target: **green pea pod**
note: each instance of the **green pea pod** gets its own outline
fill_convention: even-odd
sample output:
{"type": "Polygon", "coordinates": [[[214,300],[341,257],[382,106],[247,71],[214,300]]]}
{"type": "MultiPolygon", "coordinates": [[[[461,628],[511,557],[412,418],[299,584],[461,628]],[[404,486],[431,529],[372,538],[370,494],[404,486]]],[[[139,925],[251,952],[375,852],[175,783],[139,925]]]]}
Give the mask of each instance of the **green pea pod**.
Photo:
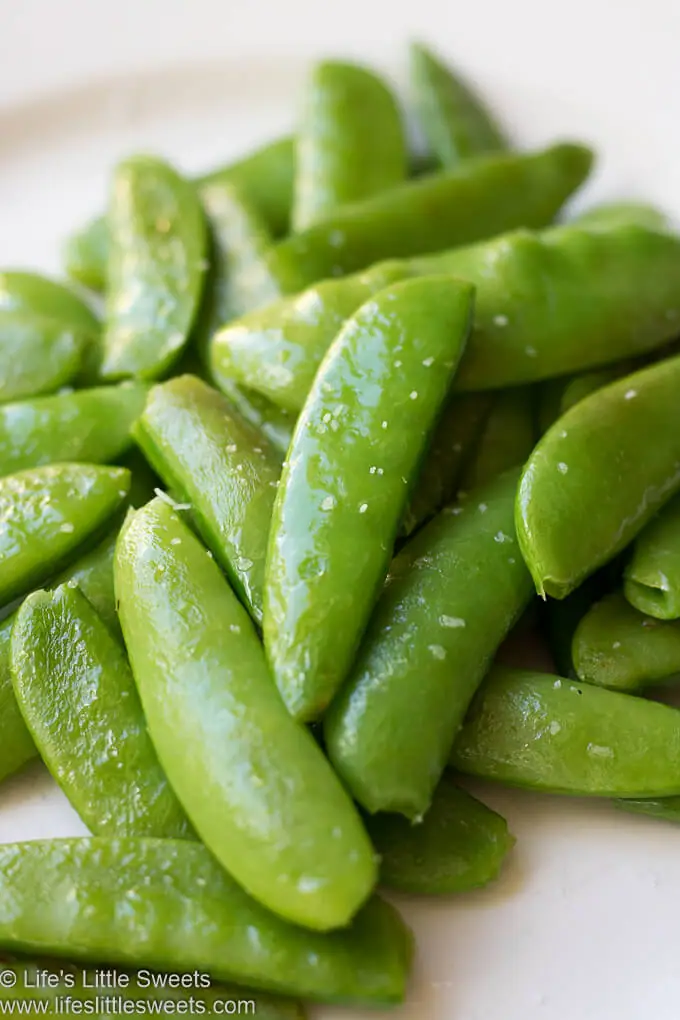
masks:
{"type": "Polygon", "coordinates": [[[298,416],[278,407],[257,392],[231,383],[223,378],[217,385],[247,422],[254,427],[283,455],[288,451],[298,416]]]}
{"type": "Polygon", "coordinates": [[[652,684],[676,678],[680,673],[680,624],[673,621],[661,621],[637,611],[626,600],[621,592],[614,592],[592,606],[577,625],[572,644],[572,655],[577,676],[585,682],[623,691],[637,691],[652,684]]]}
{"type": "Polygon", "coordinates": [[[66,326],[56,320],[50,319],[25,311],[13,312],[0,312],[0,403],[51,393],[71,383],[80,373],[86,347],[91,343],[91,337],[80,329],[66,326]]]}
{"type": "Polygon", "coordinates": [[[543,633],[555,666],[560,676],[576,679],[577,675],[573,659],[573,639],[579,624],[594,604],[611,591],[614,586],[620,584],[620,577],[612,577],[611,564],[589,577],[567,597],[561,600],[549,599],[543,604],[540,620],[543,633]]]}
{"type": "Polygon", "coordinates": [[[418,118],[430,148],[441,167],[455,167],[468,158],[482,154],[506,150],[509,146],[500,129],[480,99],[462,79],[433,55],[431,51],[421,44],[413,42],[410,47],[410,78],[418,118]]]}
{"type": "Polygon", "coordinates": [[[472,707],[452,752],[451,763],[459,771],[516,786],[548,792],[584,796],[644,798],[680,794],[680,711],[655,702],[549,675],[497,667],[492,671],[472,707]]]}
{"type": "Polygon", "coordinates": [[[185,375],[151,389],[144,412],[134,430],[138,442],[169,488],[192,506],[193,517],[202,537],[227,575],[232,586],[257,623],[261,623],[267,541],[273,506],[281,470],[281,457],[265,438],[233,412],[226,398],[195,378],[185,375]]]}
{"type": "Polygon", "coordinates": [[[386,574],[396,535],[424,452],[439,415],[468,336],[474,295],[468,286],[442,276],[396,283],[365,304],[340,332],[320,370],[295,431],[275,503],[265,583],[264,639],[274,677],[289,710],[298,720],[307,721],[320,717],[346,676],[386,574]]]}
{"type": "Polygon", "coordinates": [[[490,155],[466,161],[456,170],[411,181],[374,197],[348,205],[317,224],[279,243],[270,254],[285,293],[295,293],[319,280],[360,270],[382,259],[413,256],[465,244],[521,226],[542,228],[552,221],[565,201],[587,178],[592,162],[592,152],[581,145],[563,143],[535,153],[490,155]]]}
{"type": "Polygon", "coordinates": [[[15,613],[0,623],[0,781],[18,771],[26,764],[38,755],[37,749],[25,724],[14,694],[10,673],[10,658],[11,636],[15,613]]]}
{"type": "Polygon", "coordinates": [[[680,498],[676,497],[663,507],[658,516],[644,529],[635,542],[632,556],[626,568],[624,589],[627,600],[640,611],[661,620],[676,620],[680,618],[680,498]]]}
{"type": "Polygon", "coordinates": [[[505,820],[451,781],[445,776],[439,785],[427,814],[420,824],[414,825],[399,815],[378,814],[367,819],[367,827],[381,860],[381,881],[386,887],[413,894],[438,896],[462,892],[488,884],[498,876],[502,863],[515,843],[505,820]]]}
{"type": "Polygon", "coordinates": [[[373,851],[352,803],[308,731],[291,720],[272,683],[254,626],[210,556],[166,503],[157,499],[127,519],[116,552],[115,581],[121,623],[152,740],[170,781],[202,840],[227,870],[255,897],[275,912],[299,924],[322,930],[346,925],[370,893],[377,873],[373,851]]]}
{"type": "Polygon", "coordinates": [[[115,461],[132,443],[131,427],[144,406],[147,391],[145,386],[131,382],[113,387],[105,387],[58,394],[0,406],[0,476],[61,461],[99,463],[115,461]]]}
{"type": "Polygon", "coordinates": [[[42,582],[63,565],[84,542],[93,537],[121,506],[129,491],[130,473],[125,469],[66,463],[47,466],[0,478],[0,559],[3,567],[0,577],[0,605],[4,605],[42,582]]]}
{"type": "Polygon", "coordinates": [[[201,844],[185,840],[95,838],[50,840],[0,845],[0,941],[4,948],[81,960],[186,973],[196,970],[217,980],[234,981],[274,992],[323,1001],[386,1005],[403,1000],[409,963],[410,941],[397,912],[375,896],[346,930],[324,935],[287,923],[267,911],[245,893],[201,844]]]}
{"type": "Polygon", "coordinates": [[[376,75],[360,65],[333,61],[324,61],[314,65],[304,88],[300,123],[297,134],[295,183],[293,213],[293,229],[299,232],[335,213],[339,207],[371,197],[404,181],[407,174],[407,153],[400,111],[387,85],[376,75]]]}
{"type": "Polygon", "coordinates": [[[632,201],[603,203],[582,212],[571,221],[576,224],[591,229],[607,229],[616,228],[622,225],[633,224],[659,231],[667,229],[669,225],[669,219],[667,215],[656,207],[646,203],[632,201]]]}
{"type": "Polygon", "coordinates": [[[110,247],[109,229],[106,216],[102,215],[91,220],[67,238],[63,251],[64,267],[68,276],[77,283],[93,291],[104,291],[106,284],[107,266],[110,247]]]}
{"type": "Polygon", "coordinates": [[[538,444],[525,467],[517,495],[516,522],[521,548],[540,595],[564,598],[588,576],[626,547],[665,501],[680,487],[680,405],[676,397],[680,386],[680,356],[641,371],[612,384],[584,399],[554,424],[538,444]]]}
{"type": "Polygon", "coordinates": [[[533,394],[529,387],[522,387],[500,393],[495,400],[478,443],[474,456],[460,479],[460,485],[463,490],[469,490],[485,484],[511,468],[523,465],[533,450],[535,443],[535,434],[533,394]]]}
{"type": "Polygon", "coordinates": [[[87,335],[97,337],[101,330],[101,326],[93,311],[67,286],[35,273],[20,271],[2,271],[0,275],[0,312],[28,313],[58,322],[67,328],[82,330],[87,335]]]}
{"type": "Polygon", "coordinates": [[[184,347],[198,310],[206,264],[207,233],[204,215],[195,188],[179,176],[169,165],[150,157],[135,157],[120,163],[115,172],[108,218],[111,235],[111,249],[108,264],[106,321],[103,341],[102,378],[112,380],[130,376],[154,379],[166,373],[178,359],[184,347]]]}
{"type": "Polygon", "coordinates": [[[518,472],[512,472],[474,494],[464,506],[442,512],[404,547],[392,564],[389,577],[349,679],[325,717],[326,746],[331,762],[356,799],[369,811],[398,812],[413,820],[425,816],[470,702],[497,649],[532,598],[531,581],[518,550],[513,527],[513,504],[518,472]]]}
{"type": "Polygon", "coordinates": [[[46,765],[88,828],[95,834],[126,836],[191,837],[191,828],[161,768],[147,731],[144,715],[124,651],[82,593],[65,584],[52,592],[38,591],[28,597],[18,611],[11,634],[11,673],[15,695],[23,717],[46,765]]]}

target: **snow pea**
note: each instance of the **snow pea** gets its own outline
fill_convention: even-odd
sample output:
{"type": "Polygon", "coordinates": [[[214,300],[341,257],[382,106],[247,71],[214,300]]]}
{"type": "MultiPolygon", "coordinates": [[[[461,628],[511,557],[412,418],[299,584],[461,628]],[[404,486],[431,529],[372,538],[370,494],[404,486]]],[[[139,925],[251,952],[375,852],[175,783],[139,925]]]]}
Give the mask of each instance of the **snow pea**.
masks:
{"type": "Polygon", "coordinates": [[[520,387],[500,393],[496,398],[488,416],[475,452],[460,480],[462,490],[472,489],[484,484],[513,467],[518,467],[525,463],[535,445],[535,434],[533,394],[529,387],[520,387]]]}
{"type": "Polygon", "coordinates": [[[11,635],[11,673],[14,692],[21,712],[45,764],[88,828],[97,835],[191,837],[191,828],[163,772],[146,729],[146,723],[125,652],[83,594],[70,583],[51,592],[37,591],[27,598],[18,611],[11,635]]]}
{"type": "Polygon", "coordinates": [[[130,487],[130,474],[126,469],[67,463],[47,466],[18,473],[0,479],[0,557],[3,567],[0,577],[0,605],[4,605],[46,579],[68,559],[80,545],[95,535],[123,503],[130,487]]]}
{"type": "Polygon", "coordinates": [[[636,691],[653,684],[680,676],[680,623],[655,619],[638,611],[627,602],[622,592],[618,591],[610,594],[590,608],[577,626],[572,643],[572,655],[577,676],[583,681],[613,689],[636,691]]]}
{"type": "Polygon", "coordinates": [[[589,229],[608,229],[628,224],[634,224],[654,230],[664,230],[668,228],[669,222],[668,216],[656,207],[646,203],[633,201],[603,203],[583,211],[570,222],[589,229]]]}
{"type": "Polygon", "coordinates": [[[268,912],[242,890],[201,844],[186,840],[93,838],[49,840],[0,845],[0,941],[5,948],[96,962],[180,972],[199,971],[217,980],[236,981],[275,992],[319,1000],[385,1005],[403,1000],[409,962],[409,939],[397,912],[375,896],[346,930],[322,935],[288,923],[268,912]]]}
{"type": "Polygon", "coordinates": [[[136,439],[169,488],[192,507],[192,516],[201,535],[223,569],[236,593],[257,622],[261,624],[266,552],[273,505],[281,469],[281,455],[265,438],[233,411],[227,399],[196,378],[185,375],[151,389],[144,412],[135,427],[136,439]]]}
{"type": "Polygon", "coordinates": [[[410,77],[417,115],[429,146],[441,167],[455,167],[462,161],[481,154],[506,150],[508,145],[503,133],[480,99],[464,81],[422,44],[413,42],[410,47],[410,77]]]}
{"type": "Polygon", "coordinates": [[[616,382],[584,399],[557,421],[542,438],[524,468],[517,499],[516,520],[521,549],[540,595],[562,598],[632,541],[663,503],[680,488],[680,406],[676,398],[680,382],[680,356],[659,363],[616,382]]]}
{"type": "Polygon", "coordinates": [[[349,679],[325,716],[325,737],[330,761],[353,794],[367,810],[397,812],[416,820],[426,813],[470,701],[486,673],[495,652],[532,597],[531,580],[517,548],[513,524],[513,506],[518,474],[513,471],[473,494],[464,505],[443,511],[411,540],[393,561],[386,584],[349,679]]]}
{"type": "Polygon", "coordinates": [[[482,156],[464,162],[456,170],[413,180],[375,196],[343,207],[333,215],[276,245],[270,253],[285,293],[295,293],[321,279],[351,273],[386,258],[414,256],[472,242],[519,226],[540,227],[550,223],[566,200],[587,178],[592,162],[592,152],[579,144],[561,143],[539,152],[482,156]]]}
{"type": "Polygon", "coordinates": [[[402,182],[407,177],[407,153],[400,111],[390,90],[382,79],[361,65],[335,61],[322,61],[313,66],[303,89],[303,99],[296,143],[296,168],[293,210],[293,230],[299,232],[335,213],[343,205],[371,197],[402,182]]]}
{"type": "Polygon", "coordinates": [[[31,397],[53,392],[70,383],[78,376],[83,361],[85,348],[91,343],[91,337],[80,329],[66,326],[59,322],[25,311],[15,312],[0,312],[0,403],[31,397]]]}
{"type": "Polygon", "coordinates": [[[451,763],[459,771],[530,789],[562,794],[640,798],[680,794],[680,710],[626,694],[549,675],[498,667],[494,668],[481,689],[453,749],[451,763]]]}
{"type": "Polygon", "coordinates": [[[152,740],[170,781],[203,842],[242,886],[270,909],[296,923],[322,930],[346,925],[370,893],[378,874],[374,853],[354,807],[310,733],[291,719],[271,680],[254,626],[211,557],[170,507],[158,498],[128,518],[118,542],[115,566],[115,586],[121,624],[152,740]]]}
{"type": "Polygon", "coordinates": [[[264,639],[268,658],[280,692],[294,718],[309,722],[322,714],[348,672],[384,579],[398,529],[429,438],[435,426],[468,336],[474,296],[471,287],[444,276],[403,281],[382,290],[349,319],[328,352],[298,423],[286,461],[274,509],[265,581],[264,639]]]}
{"type": "Polygon", "coordinates": [[[96,463],[115,461],[132,443],[131,428],[144,406],[147,388],[135,383],[125,383],[118,386],[96,388],[47,396],[0,406],[0,476],[60,461],[96,463]]]}
{"type": "Polygon", "coordinates": [[[503,862],[515,842],[503,818],[444,776],[438,786],[430,808],[421,823],[414,825],[400,815],[379,814],[368,818],[367,827],[377,851],[381,857],[381,883],[389,888],[419,895],[447,895],[486,885],[497,877],[503,862]]]}
{"type": "Polygon", "coordinates": [[[114,175],[108,219],[111,236],[111,248],[108,262],[106,320],[103,338],[102,378],[110,380],[130,376],[153,379],[165,374],[178,359],[185,345],[198,310],[206,264],[207,233],[204,214],[194,187],[183,179],[166,163],[151,157],[133,157],[119,164],[114,175]]]}
{"type": "Polygon", "coordinates": [[[624,589],[627,600],[639,610],[661,620],[675,620],[680,618],[680,497],[674,497],[647,526],[637,538],[630,561],[626,567],[624,589]]]}

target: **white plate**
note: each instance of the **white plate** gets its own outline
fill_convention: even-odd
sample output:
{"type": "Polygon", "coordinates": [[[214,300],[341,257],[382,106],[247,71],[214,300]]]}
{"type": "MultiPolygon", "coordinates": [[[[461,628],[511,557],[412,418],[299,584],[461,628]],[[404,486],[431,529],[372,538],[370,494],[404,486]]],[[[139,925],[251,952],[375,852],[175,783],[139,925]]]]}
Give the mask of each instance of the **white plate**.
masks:
{"type": "MultiPolygon", "coordinates": [[[[360,54],[398,72],[403,62],[398,46],[412,33],[431,39],[478,78],[521,142],[538,143],[566,134],[593,141],[605,156],[589,197],[651,196],[680,216],[680,65],[677,54],[680,8],[658,0],[575,0],[560,9],[539,0],[479,0],[466,6],[418,0],[410,6],[353,0],[330,6],[314,0],[226,3],[219,0],[117,0],[113,5],[85,0],[0,0],[4,22],[0,73],[0,264],[59,269],[59,243],[67,232],[102,204],[108,171],[115,158],[131,150],[160,150],[191,171],[222,160],[288,126],[305,60],[317,52],[360,54]]],[[[511,863],[495,887],[447,901],[399,900],[418,937],[417,965],[409,1002],[391,1015],[412,1020],[678,1020],[680,973],[676,957],[680,933],[680,829],[618,814],[609,806],[485,790],[483,797],[507,816],[519,841],[511,863]]],[[[82,833],[83,827],[39,766],[0,787],[0,841],[82,833]]],[[[317,1020],[376,1016],[321,1008],[317,1020]]]]}

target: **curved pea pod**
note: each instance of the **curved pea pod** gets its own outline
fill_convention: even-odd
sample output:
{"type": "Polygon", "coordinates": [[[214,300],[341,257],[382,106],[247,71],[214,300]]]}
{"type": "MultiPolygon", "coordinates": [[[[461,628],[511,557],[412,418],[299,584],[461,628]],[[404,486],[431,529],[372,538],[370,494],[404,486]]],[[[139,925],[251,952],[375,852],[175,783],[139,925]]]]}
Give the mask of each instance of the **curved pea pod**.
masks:
{"type": "Polygon", "coordinates": [[[592,152],[579,144],[563,143],[535,153],[491,155],[465,161],[457,170],[413,180],[368,199],[347,205],[319,223],[279,243],[271,252],[285,293],[296,293],[317,280],[357,271],[383,259],[413,256],[469,243],[521,226],[540,227],[550,224],[567,198],[586,180],[592,164],[592,152]]]}
{"type": "Polygon", "coordinates": [[[473,705],[454,746],[450,763],[461,772],[492,779],[511,785],[552,793],[633,798],[661,797],[680,793],[680,711],[655,702],[550,675],[497,667],[491,672],[473,705]]]}
{"type": "Polygon", "coordinates": [[[396,535],[429,438],[435,426],[468,335],[473,305],[472,288],[442,276],[395,283],[367,302],[340,332],[319,372],[295,431],[284,469],[274,509],[265,582],[264,642],[278,688],[291,713],[302,722],[320,717],[347,674],[386,575],[396,535]]]}
{"type": "Polygon", "coordinates": [[[483,485],[511,468],[520,466],[525,463],[535,446],[534,404],[532,391],[527,387],[521,387],[501,393],[497,396],[488,416],[474,455],[460,480],[461,489],[466,490],[483,485]]]}
{"type": "Polygon", "coordinates": [[[587,397],[556,422],[542,438],[524,468],[517,498],[516,525],[522,551],[540,595],[564,598],[588,576],[626,547],[665,501],[680,488],[680,405],[676,399],[680,384],[680,358],[676,357],[629,376],[587,397]]]}
{"type": "Polygon", "coordinates": [[[614,592],[592,606],[577,626],[572,643],[572,656],[577,676],[585,682],[623,691],[637,691],[649,685],[677,677],[680,673],[680,624],[670,621],[661,621],[639,612],[628,603],[621,592],[614,592]]]}
{"type": "Polygon", "coordinates": [[[45,764],[88,828],[98,835],[181,837],[191,836],[190,826],[162,770],[147,731],[144,715],[124,651],[82,593],[67,584],[52,592],[38,591],[29,596],[19,609],[12,629],[11,670],[14,691],[22,714],[45,764]]]}
{"type": "Polygon", "coordinates": [[[105,387],[58,394],[0,406],[0,476],[61,461],[96,463],[110,462],[118,459],[132,443],[131,427],[144,407],[147,388],[133,382],[114,387],[105,387]]]}
{"type": "Polygon", "coordinates": [[[101,331],[101,326],[93,311],[67,286],[36,273],[10,270],[0,272],[0,312],[28,313],[61,323],[64,327],[82,330],[85,334],[97,337],[101,331]]]}
{"type": "Polygon", "coordinates": [[[438,896],[461,892],[486,885],[497,877],[504,860],[515,842],[503,818],[453,783],[448,777],[444,777],[438,787],[426,816],[419,824],[413,824],[399,815],[378,814],[367,819],[367,827],[375,847],[381,858],[381,881],[386,887],[413,894],[438,896]]]}
{"type": "Polygon", "coordinates": [[[11,636],[15,613],[0,623],[0,781],[13,774],[38,755],[38,751],[25,724],[15,697],[10,674],[10,660],[11,636]]]}
{"type": "Polygon", "coordinates": [[[300,231],[333,214],[340,206],[368,198],[402,182],[407,174],[407,153],[400,111],[387,85],[376,75],[360,65],[334,61],[324,61],[314,65],[305,85],[296,148],[296,170],[293,212],[293,230],[300,231]]]}
{"type": "Polygon", "coordinates": [[[667,229],[669,225],[669,217],[658,208],[647,203],[632,201],[603,203],[582,212],[571,221],[576,224],[591,229],[609,229],[618,227],[622,225],[633,224],[659,231],[667,229]]]}
{"type": "Polygon", "coordinates": [[[513,528],[513,505],[518,473],[513,472],[472,495],[466,505],[442,512],[409,542],[391,564],[390,575],[349,678],[325,717],[325,738],[331,763],[358,801],[370,812],[397,812],[415,820],[426,814],[469,704],[496,651],[531,599],[531,580],[519,554],[513,528]]]}
{"type": "Polygon", "coordinates": [[[664,506],[657,517],[649,523],[636,540],[631,558],[625,570],[624,592],[629,602],[639,610],[661,620],[675,620],[680,618],[680,498],[676,497],[664,506]]]}
{"type": "Polygon", "coordinates": [[[40,841],[0,845],[0,940],[5,948],[96,962],[180,972],[200,971],[217,980],[233,981],[297,997],[362,1004],[389,1004],[403,1000],[410,955],[409,935],[395,910],[375,896],[347,930],[322,935],[285,922],[263,908],[235,883],[201,844],[186,840],[94,838],[40,841]]]}
{"type": "Polygon", "coordinates": [[[0,478],[0,559],[3,568],[0,574],[0,605],[4,605],[43,581],[63,565],[79,546],[98,532],[123,504],[129,490],[130,474],[125,469],[66,463],[47,466],[0,478]]]}
{"type": "Polygon", "coordinates": [[[463,160],[485,153],[507,150],[508,145],[499,127],[480,99],[461,78],[439,60],[422,44],[412,43],[410,47],[410,76],[417,116],[427,141],[439,164],[444,167],[455,167],[463,160]]]}
{"type": "Polygon", "coordinates": [[[169,488],[192,506],[193,518],[204,540],[227,575],[232,586],[255,620],[261,622],[267,542],[274,500],[281,471],[281,457],[265,438],[234,412],[226,398],[197,379],[185,375],[153,388],[135,430],[136,439],[169,488]]]}
{"type": "Polygon", "coordinates": [[[354,806],[308,731],[291,720],[273,685],[254,626],[210,556],[167,504],[157,499],[127,519],[116,552],[115,581],[121,623],[152,740],[168,777],[200,837],[226,869],[255,897],[276,913],[311,928],[326,929],[346,925],[370,893],[378,872],[373,852],[354,806]]]}
{"type": "Polygon", "coordinates": [[[119,164],[114,176],[108,219],[111,241],[107,278],[107,296],[101,377],[110,380],[130,376],[153,379],[165,374],[178,359],[185,345],[198,310],[206,265],[207,234],[204,214],[195,188],[162,161],[149,157],[134,157],[119,164]]]}
{"type": "Polygon", "coordinates": [[[80,329],[66,326],[59,322],[25,311],[15,312],[0,312],[0,403],[53,392],[73,381],[80,372],[86,347],[91,343],[91,336],[80,329]]]}
{"type": "Polygon", "coordinates": [[[106,216],[102,215],[92,219],[68,237],[64,245],[63,256],[66,274],[74,281],[94,291],[101,291],[105,290],[110,241],[109,230],[106,216]]]}

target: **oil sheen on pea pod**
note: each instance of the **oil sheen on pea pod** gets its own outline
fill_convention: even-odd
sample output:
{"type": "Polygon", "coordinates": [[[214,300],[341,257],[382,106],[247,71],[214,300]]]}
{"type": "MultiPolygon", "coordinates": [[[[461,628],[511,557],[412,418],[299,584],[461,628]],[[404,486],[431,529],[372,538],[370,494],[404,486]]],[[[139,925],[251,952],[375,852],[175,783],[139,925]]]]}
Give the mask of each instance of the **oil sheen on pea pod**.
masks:
{"type": "Polygon", "coordinates": [[[317,224],[280,242],[271,250],[285,293],[296,293],[316,281],[357,271],[383,259],[415,256],[473,242],[521,226],[538,228],[550,224],[566,200],[588,178],[593,158],[590,150],[577,144],[562,143],[534,153],[489,155],[468,160],[455,170],[410,181],[373,197],[347,205],[317,224]]]}
{"type": "Polygon", "coordinates": [[[513,506],[518,472],[512,472],[475,492],[463,506],[445,509],[404,547],[392,564],[389,577],[348,680],[325,717],[326,744],[331,763],[357,800],[370,812],[397,812],[414,821],[425,816],[470,702],[484,676],[497,649],[532,598],[532,586],[514,537],[513,506]]]}
{"type": "Polygon", "coordinates": [[[506,150],[509,146],[500,128],[481,100],[464,81],[422,44],[413,42],[410,47],[410,79],[418,120],[431,150],[442,167],[456,167],[462,161],[481,154],[506,150]]]}
{"type": "Polygon", "coordinates": [[[11,312],[0,312],[0,403],[51,393],[71,383],[79,374],[83,361],[85,349],[93,341],[90,335],[81,329],[66,326],[59,322],[27,311],[11,312]]]}
{"type": "Polygon", "coordinates": [[[473,456],[460,480],[460,487],[466,491],[485,484],[511,468],[520,466],[525,463],[535,445],[534,396],[529,387],[519,387],[500,393],[495,399],[473,456]]]}
{"type": "Polygon", "coordinates": [[[290,718],[273,684],[255,628],[210,555],[171,508],[159,499],[130,516],[120,536],[116,554],[115,581],[121,624],[152,740],[170,781],[203,842],[237,881],[269,909],[303,926],[325,930],[346,925],[368,897],[377,878],[377,863],[356,810],[310,733],[290,718]]]}
{"type": "Polygon", "coordinates": [[[106,319],[103,340],[102,379],[113,380],[131,376],[154,380],[165,374],[180,357],[198,310],[207,262],[207,234],[205,218],[195,187],[180,177],[172,167],[156,158],[137,156],[120,163],[114,174],[108,217],[111,240],[107,272],[106,319]]]}
{"type": "Polygon", "coordinates": [[[313,66],[303,89],[301,112],[296,138],[296,168],[293,213],[293,230],[298,232],[331,215],[341,206],[371,197],[404,181],[407,175],[407,151],[400,111],[394,97],[384,81],[368,69],[356,64],[324,60],[313,66]]]}
{"type": "Polygon", "coordinates": [[[128,382],[120,385],[68,392],[0,405],[0,476],[61,461],[95,463],[116,461],[132,444],[131,428],[144,406],[147,388],[137,383],[128,382]]]}
{"type": "Polygon", "coordinates": [[[17,703],[44,762],[89,830],[101,836],[153,836],[169,838],[191,837],[191,827],[161,767],[147,731],[145,718],[125,652],[83,594],[68,583],[51,592],[39,591],[29,596],[19,609],[13,626],[11,645],[11,675],[17,703]]]}
{"type": "Polygon", "coordinates": [[[339,333],[319,371],[293,437],[275,503],[265,581],[264,635],[266,652],[277,686],[291,714],[300,721],[319,719],[347,675],[387,572],[397,532],[431,434],[435,427],[468,336],[473,306],[473,289],[447,277],[432,277],[395,283],[364,304],[339,333]]]}
{"type": "Polygon", "coordinates": [[[516,524],[522,552],[540,595],[564,598],[598,568],[611,560],[634,539],[655,513],[680,487],[680,404],[676,398],[680,384],[680,356],[659,363],[612,384],[584,399],[557,421],[541,439],[524,468],[517,497],[516,524]]]}
{"type": "Polygon", "coordinates": [[[123,504],[130,486],[130,473],[124,469],[65,463],[24,471],[0,479],[0,558],[2,565],[0,576],[0,605],[4,605],[43,582],[69,559],[83,543],[94,538],[123,504]]]}
{"type": "Polygon", "coordinates": [[[413,824],[400,815],[377,814],[368,818],[367,827],[375,847],[381,858],[381,882],[385,887],[418,895],[439,896],[462,892],[486,885],[497,877],[503,862],[515,843],[504,819],[445,776],[441,780],[425,818],[418,824],[413,824]]]}
{"type": "Polygon", "coordinates": [[[639,610],[661,620],[680,620],[680,497],[674,497],[647,526],[638,537],[633,548],[633,554],[626,568],[624,589],[627,600],[639,610]]]}
{"type": "Polygon", "coordinates": [[[409,969],[410,938],[396,910],[375,896],[347,929],[329,934],[311,932],[278,918],[247,895],[202,844],[188,840],[91,838],[35,841],[0,845],[0,941],[4,948],[92,962],[185,973],[196,970],[217,980],[229,981],[307,999],[383,1006],[402,1001],[409,969]]]}
{"type": "Polygon", "coordinates": [[[183,376],[154,387],[135,429],[136,439],[168,487],[192,507],[192,517],[203,539],[215,556],[238,596],[256,621],[261,623],[267,542],[273,506],[281,470],[281,456],[265,437],[241,418],[225,397],[194,377],[183,376]]]}
{"type": "Polygon", "coordinates": [[[627,602],[621,591],[612,593],[594,605],[581,620],[575,632],[572,644],[572,656],[577,675],[582,681],[613,689],[636,691],[652,684],[675,679],[680,675],[680,622],[659,620],[638,611],[627,602]]]}

